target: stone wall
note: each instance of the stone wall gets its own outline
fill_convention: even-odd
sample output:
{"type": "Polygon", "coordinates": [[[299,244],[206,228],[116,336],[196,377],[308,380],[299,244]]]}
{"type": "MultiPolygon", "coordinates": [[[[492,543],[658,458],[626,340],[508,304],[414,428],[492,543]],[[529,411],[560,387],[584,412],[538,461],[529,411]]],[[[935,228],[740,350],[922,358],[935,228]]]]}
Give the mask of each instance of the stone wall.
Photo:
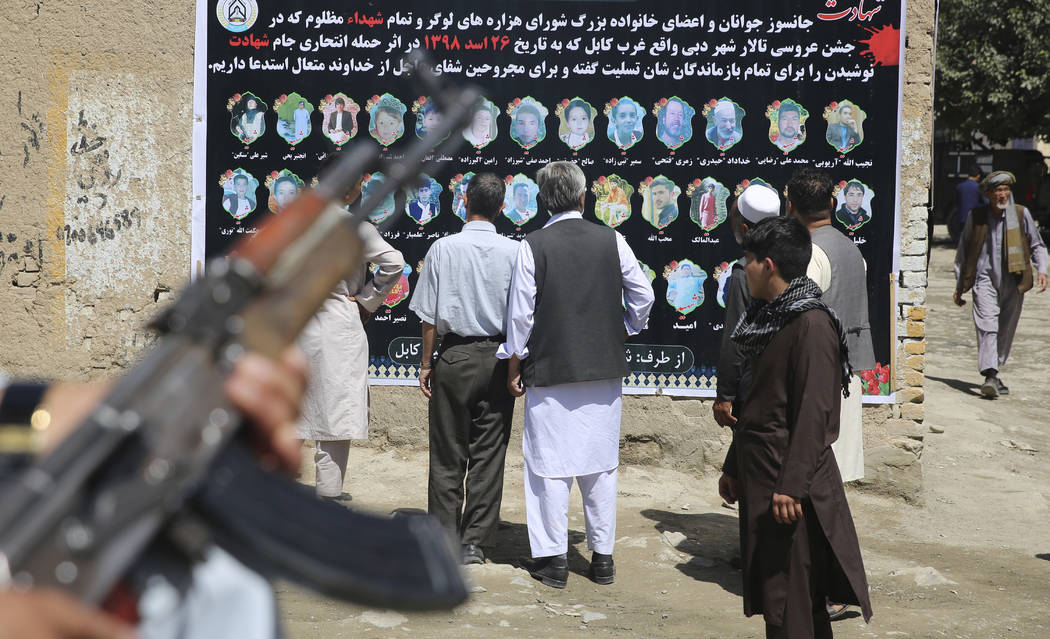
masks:
{"type": "MultiPolygon", "coordinates": [[[[77,378],[112,376],[127,368],[152,341],[143,326],[187,281],[190,239],[194,1],[168,2],[81,0],[75,4],[36,0],[0,4],[0,34],[13,45],[2,54],[7,77],[0,131],[0,368],[14,375],[77,378]]],[[[921,433],[913,424],[922,419],[928,190],[930,178],[933,0],[913,0],[908,7],[900,210],[902,241],[897,303],[895,380],[901,405],[865,408],[865,436],[871,488],[916,497],[921,485],[921,433]]],[[[698,474],[718,469],[728,443],[728,433],[714,424],[709,401],[655,396],[625,398],[622,449],[625,462],[659,464],[698,474]]],[[[372,445],[426,446],[424,400],[414,388],[372,388],[372,445]]]]}

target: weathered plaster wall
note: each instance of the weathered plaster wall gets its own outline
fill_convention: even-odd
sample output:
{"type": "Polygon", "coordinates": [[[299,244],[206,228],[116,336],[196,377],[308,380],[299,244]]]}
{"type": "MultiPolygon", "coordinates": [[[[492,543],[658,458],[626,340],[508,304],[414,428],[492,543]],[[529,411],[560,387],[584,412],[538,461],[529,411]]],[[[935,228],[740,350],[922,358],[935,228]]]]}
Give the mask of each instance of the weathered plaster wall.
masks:
{"type": "MultiPolygon", "coordinates": [[[[194,1],[167,2],[83,0],[74,4],[52,0],[15,0],[0,4],[0,33],[6,42],[20,43],[3,54],[6,76],[0,133],[0,368],[18,375],[79,377],[115,375],[128,366],[151,340],[142,327],[188,278],[191,194],[191,126],[194,1]]],[[[895,377],[903,405],[865,408],[865,433],[869,482],[874,488],[915,497],[921,488],[921,436],[914,420],[922,420],[925,298],[926,210],[930,177],[933,0],[909,1],[904,103],[901,199],[902,253],[897,292],[897,345],[895,377]]],[[[701,474],[719,468],[729,435],[712,421],[709,401],[656,397],[627,397],[624,404],[622,455],[625,462],[654,463],[701,474]]],[[[373,445],[426,446],[425,401],[415,388],[372,388],[373,445]]]]}
{"type": "Polygon", "coordinates": [[[151,340],[141,326],[185,279],[189,257],[190,166],[194,3],[190,1],[113,3],[102,0],[85,0],[78,3],[16,0],[0,4],[0,36],[9,43],[2,60],[6,79],[0,123],[0,313],[0,367],[13,374],[72,377],[108,375],[126,367],[151,340]]]}

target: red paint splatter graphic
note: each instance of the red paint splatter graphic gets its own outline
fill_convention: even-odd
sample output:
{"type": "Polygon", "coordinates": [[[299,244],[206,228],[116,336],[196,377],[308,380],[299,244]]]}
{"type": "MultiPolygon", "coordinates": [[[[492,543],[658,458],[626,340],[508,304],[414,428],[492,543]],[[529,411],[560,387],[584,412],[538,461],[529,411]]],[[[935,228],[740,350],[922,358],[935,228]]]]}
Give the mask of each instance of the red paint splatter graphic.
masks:
{"type": "Polygon", "coordinates": [[[870,39],[857,41],[861,44],[866,44],[868,48],[860,52],[860,55],[869,57],[873,67],[878,66],[895,66],[899,64],[900,30],[890,25],[876,28],[864,27],[871,35],[870,39]]]}

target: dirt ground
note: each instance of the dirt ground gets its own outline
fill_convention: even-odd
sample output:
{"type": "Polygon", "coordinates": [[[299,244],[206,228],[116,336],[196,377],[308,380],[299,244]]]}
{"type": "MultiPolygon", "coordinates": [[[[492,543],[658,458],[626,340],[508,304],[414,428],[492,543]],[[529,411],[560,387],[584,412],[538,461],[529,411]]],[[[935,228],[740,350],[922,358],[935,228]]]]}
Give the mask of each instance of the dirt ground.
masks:
{"type": "MultiPolygon", "coordinates": [[[[875,615],[867,626],[857,612],[833,625],[837,637],[1041,638],[1050,636],[1050,528],[1047,524],[1050,437],[1046,423],[1048,402],[1043,367],[1050,342],[1050,293],[1028,295],[1011,359],[1000,375],[1012,393],[995,401],[979,398],[971,304],[960,310],[951,303],[953,250],[935,245],[930,268],[924,468],[926,496],[923,508],[849,489],[848,494],[862,547],[875,615]]],[[[520,441],[509,451],[499,543],[486,564],[466,570],[476,590],[469,602],[448,613],[416,614],[374,610],[333,602],[284,585],[279,590],[283,621],[291,638],[392,637],[476,638],[573,636],[743,638],[764,636],[761,619],[742,616],[739,573],[728,565],[737,543],[737,513],[722,506],[716,490],[717,476],[695,477],[656,467],[620,467],[616,583],[600,587],[586,579],[587,553],[580,500],[575,494],[570,513],[570,578],[566,590],[546,588],[512,565],[527,553],[520,441]]],[[[426,454],[354,448],[346,488],[353,496],[352,507],[384,512],[403,507],[426,508],[426,454]]]]}

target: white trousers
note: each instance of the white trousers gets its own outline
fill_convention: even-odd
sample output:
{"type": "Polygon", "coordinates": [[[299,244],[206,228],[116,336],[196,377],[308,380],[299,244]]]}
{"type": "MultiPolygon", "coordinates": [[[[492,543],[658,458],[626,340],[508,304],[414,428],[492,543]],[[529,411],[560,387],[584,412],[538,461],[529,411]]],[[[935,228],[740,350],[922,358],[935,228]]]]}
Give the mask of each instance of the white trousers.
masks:
{"type": "Polygon", "coordinates": [[[840,428],[838,438],[832,445],[843,483],[864,478],[863,432],[862,427],[862,389],[859,375],[852,375],[849,386],[850,396],[841,400],[840,413],[840,428]]]}
{"type": "Polygon", "coordinates": [[[340,497],[342,493],[350,446],[350,440],[334,440],[330,441],[315,441],[316,449],[314,460],[316,474],[315,483],[318,496],[325,497],[340,497]]]}
{"type": "MultiPolygon", "coordinates": [[[[568,552],[568,519],[569,497],[574,477],[543,477],[532,473],[525,462],[525,494],[526,512],[531,554],[535,558],[557,555],[568,552]]],[[[588,548],[592,551],[603,554],[612,554],[615,540],[616,522],[617,469],[575,477],[582,495],[588,548]]]]}

